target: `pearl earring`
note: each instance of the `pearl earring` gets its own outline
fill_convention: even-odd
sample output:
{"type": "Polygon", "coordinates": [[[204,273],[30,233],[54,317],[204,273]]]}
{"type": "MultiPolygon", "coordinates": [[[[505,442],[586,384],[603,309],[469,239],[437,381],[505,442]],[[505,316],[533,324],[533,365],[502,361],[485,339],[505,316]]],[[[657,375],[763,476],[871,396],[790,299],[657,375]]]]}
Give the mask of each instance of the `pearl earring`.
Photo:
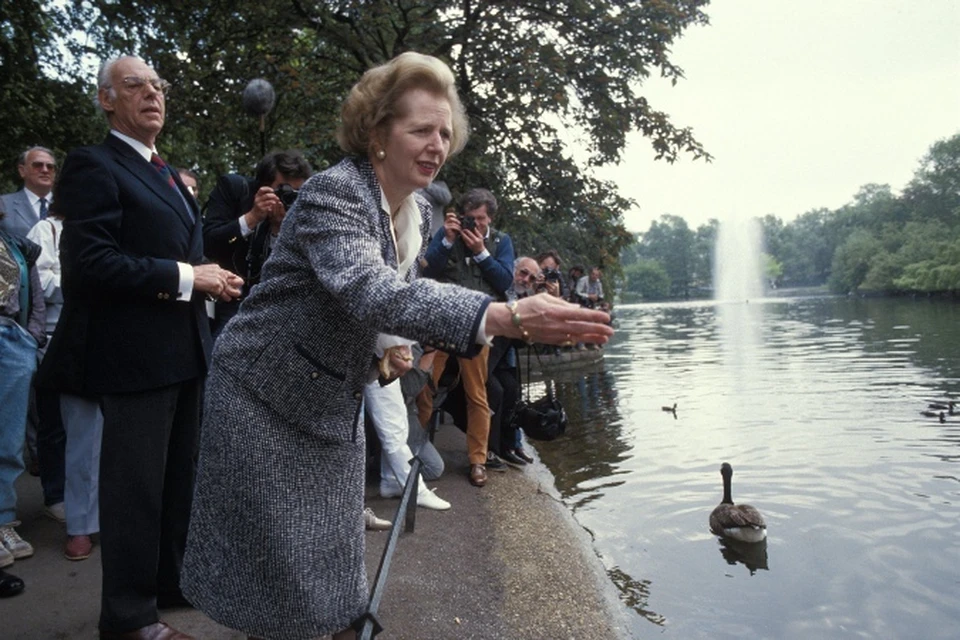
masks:
{"type": "Polygon", "coordinates": [[[385,159],[386,155],[385,151],[381,149],[382,150],[378,150],[376,154],[377,158],[381,160],[385,159]]]}

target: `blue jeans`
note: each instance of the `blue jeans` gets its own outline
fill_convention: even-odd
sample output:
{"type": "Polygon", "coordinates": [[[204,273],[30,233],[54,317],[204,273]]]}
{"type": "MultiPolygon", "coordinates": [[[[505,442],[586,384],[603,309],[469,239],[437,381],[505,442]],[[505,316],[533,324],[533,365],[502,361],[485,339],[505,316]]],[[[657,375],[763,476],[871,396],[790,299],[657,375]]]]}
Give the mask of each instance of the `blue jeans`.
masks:
{"type": "Polygon", "coordinates": [[[27,412],[31,381],[37,367],[37,342],[25,330],[9,318],[1,317],[0,322],[0,525],[6,525],[16,520],[16,495],[14,484],[24,469],[23,452],[27,412]]]}

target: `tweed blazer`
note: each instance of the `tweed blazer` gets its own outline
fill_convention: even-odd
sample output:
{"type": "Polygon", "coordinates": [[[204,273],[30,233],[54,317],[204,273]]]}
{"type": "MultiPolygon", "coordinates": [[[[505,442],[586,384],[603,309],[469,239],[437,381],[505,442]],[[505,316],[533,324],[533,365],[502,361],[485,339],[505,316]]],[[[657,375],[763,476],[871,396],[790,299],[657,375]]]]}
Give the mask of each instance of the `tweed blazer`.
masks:
{"type": "MultiPolygon", "coordinates": [[[[215,346],[214,363],[243,383],[282,417],[303,428],[325,431],[321,435],[338,439],[357,435],[337,432],[338,428],[356,429],[356,420],[323,420],[327,406],[349,394],[358,404],[369,371],[377,333],[394,334],[464,356],[472,356],[479,350],[474,340],[490,297],[454,286],[416,278],[416,269],[411,269],[406,282],[397,279],[397,257],[388,214],[381,209],[381,190],[371,163],[364,158],[349,158],[306,181],[284,221],[275,247],[263,269],[262,280],[243,303],[240,314],[229,323],[215,346]]],[[[421,214],[422,248],[427,245],[431,207],[421,195],[415,195],[421,214]]]]}

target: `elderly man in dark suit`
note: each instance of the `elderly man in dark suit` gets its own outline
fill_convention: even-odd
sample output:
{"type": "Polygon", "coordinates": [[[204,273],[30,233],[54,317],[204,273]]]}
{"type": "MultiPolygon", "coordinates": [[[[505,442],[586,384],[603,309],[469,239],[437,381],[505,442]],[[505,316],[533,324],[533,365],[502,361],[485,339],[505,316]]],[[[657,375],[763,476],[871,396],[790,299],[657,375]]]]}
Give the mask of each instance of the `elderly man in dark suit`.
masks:
{"type": "Polygon", "coordinates": [[[99,485],[103,581],[99,628],[101,638],[188,639],[158,620],[157,607],[182,604],[179,575],[192,497],[201,390],[212,340],[203,304],[205,294],[227,300],[240,294],[241,278],[213,264],[202,264],[202,237],[198,207],[178,176],[157,156],[154,143],[164,124],[166,83],[141,58],[123,57],[106,62],[99,75],[98,100],[112,131],[103,144],[73,150],[65,161],[57,194],[65,215],[61,245],[63,311],[40,374],[41,384],[70,393],[101,397],[103,427],[99,485]]]}
{"type": "Polygon", "coordinates": [[[0,210],[7,215],[0,217],[0,228],[14,236],[25,236],[39,220],[45,218],[49,207],[52,202],[52,192],[56,174],[56,163],[53,152],[46,148],[35,146],[24,151],[17,159],[18,172],[24,183],[24,187],[20,190],[0,196],[0,210]]]}

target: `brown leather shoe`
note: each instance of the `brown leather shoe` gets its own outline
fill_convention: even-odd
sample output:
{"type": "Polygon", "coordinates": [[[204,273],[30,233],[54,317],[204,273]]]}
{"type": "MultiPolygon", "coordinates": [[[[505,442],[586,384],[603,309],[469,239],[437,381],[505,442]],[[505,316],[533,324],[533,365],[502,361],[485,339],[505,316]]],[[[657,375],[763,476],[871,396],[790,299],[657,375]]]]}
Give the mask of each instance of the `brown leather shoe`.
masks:
{"type": "Polygon", "coordinates": [[[480,464],[470,464],[469,480],[472,485],[479,487],[484,487],[488,479],[484,465],[480,464]]]}
{"type": "Polygon", "coordinates": [[[100,640],[195,640],[192,636],[182,633],[162,622],[158,622],[129,632],[109,632],[100,630],[100,640]]]}
{"type": "Polygon", "coordinates": [[[90,536],[84,535],[79,535],[75,536],[68,536],[66,541],[64,554],[67,559],[73,561],[80,561],[89,558],[92,552],[92,541],[90,536]]]}

